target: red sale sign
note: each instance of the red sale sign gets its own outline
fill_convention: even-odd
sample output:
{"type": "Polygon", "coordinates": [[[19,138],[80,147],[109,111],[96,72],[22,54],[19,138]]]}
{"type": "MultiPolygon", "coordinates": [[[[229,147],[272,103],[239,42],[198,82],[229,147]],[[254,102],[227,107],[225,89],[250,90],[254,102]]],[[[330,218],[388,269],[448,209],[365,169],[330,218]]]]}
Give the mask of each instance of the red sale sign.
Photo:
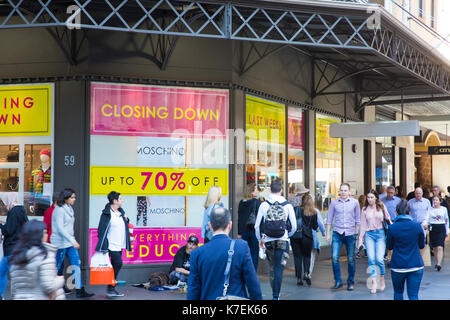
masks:
{"type": "Polygon", "coordinates": [[[91,134],[96,135],[142,136],[155,137],[183,137],[226,138],[228,126],[228,112],[229,94],[228,90],[145,86],[133,85],[93,83],[91,87],[91,134]]]}

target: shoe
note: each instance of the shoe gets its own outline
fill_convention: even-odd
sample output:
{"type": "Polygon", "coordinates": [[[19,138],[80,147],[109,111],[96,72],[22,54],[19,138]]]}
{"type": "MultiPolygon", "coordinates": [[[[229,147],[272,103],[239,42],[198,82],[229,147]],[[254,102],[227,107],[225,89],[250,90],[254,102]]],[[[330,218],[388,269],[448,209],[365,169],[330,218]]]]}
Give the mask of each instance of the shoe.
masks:
{"type": "Polygon", "coordinates": [[[384,276],[380,276],[380,287],[379,289],[380,291],[384,291],[386,286],[385,283],[385,281],[384,276]]]}
{"type": "Polygon", "coordinates": [[[90,293],[86,292],[84,287],[80,288],[82,289],[76,289],[76,297],[79,298],[89,298],[95,295],[92,293],[90,293]]]}
{"type": "Polygon", "coordinates": [[[361,258],[360,252],[358,251],[355,257],[357,259],[361,258]]]}
{"type": "Polygon", "coordinates": [[[441,270],[441,266],[439,265],[437,265],[436,268],[438,272],[441,270]]]}
{"type": "Polygon", "coordinates": [[[371,286],[370,290],[371,288],[370,292],[371,294],[375,294],[377,290],[377,283],[376,278],[371,278],[371,286]]]}
{"type": "Polygon", "coordinates": [[[353,291],[354,289],[354,285],[352,284],[348,284],[347,287],[348,292],[349,291],[353,291]]]}
{"type": "Polygon", "coordinates": [[[115,288],[112,289],[107,292],[107,297],[110,298],[119,297],[123,297],[124,295],[123,293],[119,293],[115,288]]]}
{"type": "Polygon", "coordinates": [[[66,295],[70,295],[72,292],[72,290],[68,289],[65,285],[63,288],[66,295]]]}
{"type": "Polygon", "coordinates": [[[310,278],[306,273],[303,278],[303,280],[309,285],[307,286],[311,286],[311,280],[310,278]]]}
{"type": "Polygon", "coordinates": [[[342,282],[336,282],[335,285],[330,289],[337,289],[342,288],[343,285],[342,282]]]}
{"type": "Polygon", "coordinates": [[[298,286],[303,286],[303,282],[301,278],[298,278],[297,283],[298,286]]]}
{"type": "Polygon", "coordinates": [[[185,287],[187,284],[186,282],[183,282],[179,280],[177,283],[177,286],[181,288],[185,287]]]}

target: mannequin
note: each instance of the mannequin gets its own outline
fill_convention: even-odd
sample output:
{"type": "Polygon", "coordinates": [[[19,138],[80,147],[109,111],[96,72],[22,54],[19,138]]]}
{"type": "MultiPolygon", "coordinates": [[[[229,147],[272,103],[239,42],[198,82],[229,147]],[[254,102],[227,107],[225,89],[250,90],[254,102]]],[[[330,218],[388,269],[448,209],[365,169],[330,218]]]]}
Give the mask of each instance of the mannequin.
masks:
{"type": "Polygon", "coordinates": [[[32,196],[32,201],[30,201],[30,211],[36,216],[43,216],[45,211],[49,208],[50,204],[51,204],[49,195],[43,195],[44,189],[44,184],[51,183],[51,166],[50,162],[51,154],[50,150],[45,148],[41,150],[40,155],[41,164],[40,167],[32,171],[30,182],[30,193],[32,196]]]}

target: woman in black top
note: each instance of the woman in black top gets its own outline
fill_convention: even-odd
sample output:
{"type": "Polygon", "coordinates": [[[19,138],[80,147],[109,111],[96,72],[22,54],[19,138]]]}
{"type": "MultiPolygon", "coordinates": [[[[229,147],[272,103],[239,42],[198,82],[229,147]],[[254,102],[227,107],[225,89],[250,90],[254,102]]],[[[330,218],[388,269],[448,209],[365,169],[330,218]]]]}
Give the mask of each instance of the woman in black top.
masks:
{"type": "Polygon", "coordinates": [[[238,238],[241,238],[247,242],[249,246],[252,259],[256,272],[257,270],[258,264],[259,244],[256,236],[254,227],[256,218],[261,201],[258,199],[259,191],[255,182],[247,185],[245,190],[244,199],[240,201],[238,209],[238,238]]]}
{"type": "Polygon", "coordinates": [[[14,247],[17,244],[20,232],[23,225],[28,219],[23,205],[18,205],[18,194],[14,192],[4,194],[2,200],[8,210],[6,224],[0,223],[1,232],[4,237],[3,244],[3,258],[0,263],[0,299],[3,299],[8,282],[8,273],[10,266],[8,259],[11,254],[14,247]]]}
{"type": "MultiPolygon", "coordinates": [[[[303,280],[305,280],[308,285],[311,285],[311,277],[309,273],[311,261],[311,254],[313,247],[313,235],[312,230],[318,230],[318,222],[317,217],[318,211],[314,206],[314,201],[310,195],[305,195],[302,200],[302,206],[299,211],[302,219],[302,234],[301,239],[291,239],[291,243],[296,267],[296,276],[298,280],[297,285],[303,285],[302,278],[302,266],[303,268],[303,280]]],[[[299,226],[297,226],[298,231],[299,226]]]]}

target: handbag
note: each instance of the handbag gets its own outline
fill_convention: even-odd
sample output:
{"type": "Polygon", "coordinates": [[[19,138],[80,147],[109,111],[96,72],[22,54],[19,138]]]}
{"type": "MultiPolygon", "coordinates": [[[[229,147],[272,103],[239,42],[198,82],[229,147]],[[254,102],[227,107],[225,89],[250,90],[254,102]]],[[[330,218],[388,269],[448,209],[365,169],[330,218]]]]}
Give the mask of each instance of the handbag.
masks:
{"type": "Polygon", "coordinates": [[[382,223],[385,234],[386,237],[388,233],[388,228],[391,223],[389,220],[385,219],[384,218],[382,223]]]}
{"type": "Polygon", "coordinates": [[[293,239],[302,239],[303,237],[303,223],[302,216],[300,212],[301,209],[298,207],[294,207],[297,225],[297,228],[295,232],[290,238],[293,239]]]}
{"type": "Polygon", "coordinates": [[[247,226],[254,227],[254,226],[256,222],[256,201],[254,201],[255,205],[254,203],[253,209],[250,213],[246,223],[247,226]]]}
{"type": "Polygon", "coordinates": [[[230,272],[232,259],[234,252],[235,239],[233,239],[230,245],[230,247],[228,251],[228,259],[224,274],[224,286],[223,295],[216,298],[216,300],[248,300],[250,299],[242,297],[231,295],[227,295],[227,291],[229,284],[230,272]]]}

